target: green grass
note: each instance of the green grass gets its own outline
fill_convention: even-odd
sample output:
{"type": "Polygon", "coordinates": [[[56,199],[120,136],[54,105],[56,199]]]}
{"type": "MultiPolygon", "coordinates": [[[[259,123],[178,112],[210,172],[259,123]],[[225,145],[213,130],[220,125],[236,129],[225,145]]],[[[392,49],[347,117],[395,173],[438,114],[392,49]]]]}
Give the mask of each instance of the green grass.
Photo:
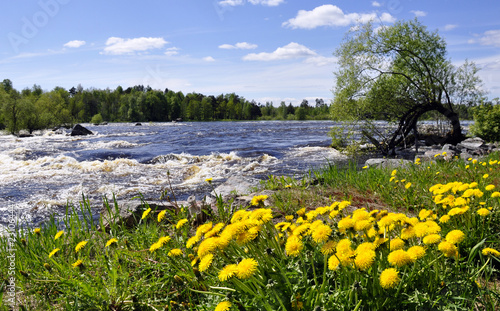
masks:
{"type": "Polygon", "coordinates": [[[159,221],[159,212],[144,206],[145,213],[137,216],[136,225],[130,227],[114,222],[107,231],[103,227],[104,218],[117,218],[116,201],[105,201],[106,210],[98,224],[92,222],[90,203],[85,198],[79,206],[68,206],[62,222],[53,217],[40,228],[22,228],[0,239],[0,310],[10,310],[9,284],[13,276],[16,284],[16,305],[21,310],[362,310],[497,310],[499,306],[499,258],[482,252],[487,247],[500,250],[500,198],[496,196],[500,186],[499,152],[478,161],[445,160],[438,157],[435,161],[409,165],[398,169],[358,168],[353,164],[341,169],[331,165],[298,180],[288,177],[271,176],[262,186],[276,191],[268,200],[273,208],[265,208],[261,202],[255,209],[231,212],[227,204],[218,199],[216,210],[207,223],[198,226],[189,218],[187,209],[181,206],[166,211],[159,221]],[[412,247],[423,247],[424,255],[394,266],[391,246],[404,236],[403,250],[409,254],[412,247]],[[458,229],[464,236],[463,241],[454,241],[449,253],[439,244],[425,244],[423,237],[434,232],[443,240],[451,238],[458,229]],[[10,264],[10,248],[15,250],[15,269],[6,269],[10,264]],[[396,268],[397,277],[382,276],[383,271],[396,268]],[[480,208],[490,208],[487,216],[478,215],[480,208]],[[9,237],[13,238],[14,247],[9,247],[9,237]],[[469,197],[465,188],[476,192],[469,197]],[[75,246],[88,242],[77,251],[75,246]],[[443,216],[452,213],[448,222],[443,216]],[[494,185],[495,189],[486,190],[488,185],[494,185]],[[224,307],[223,303],[231,304],[230,309],[224,307]]]}

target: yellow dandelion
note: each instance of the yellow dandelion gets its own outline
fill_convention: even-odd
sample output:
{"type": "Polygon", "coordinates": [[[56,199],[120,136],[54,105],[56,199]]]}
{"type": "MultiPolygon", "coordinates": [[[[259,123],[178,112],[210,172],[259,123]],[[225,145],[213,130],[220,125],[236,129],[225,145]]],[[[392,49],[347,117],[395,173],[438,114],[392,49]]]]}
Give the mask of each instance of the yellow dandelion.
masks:
{"type": "Polygon", "coordinates": [[[298,256],[304,247],[304,245],[302,241],[299,236],[292,235],[287,239],[285,247],[286,252],[288,256],[298,256]]]}
{"type": "Polygon", "coordinates": [[[213,178],[208,178],[204,180],[206,181],[204,182],[211,183],[213,180],[213,178]]]}
{"type": "Polygon", "coordinates": [[[411,187],[412,183],[410,182],[408,182],[405,186],[406,189],[409,189],[411,187]]]}
{"type": "Polygon", "coordinates": [[[235,264],[231,264],[226,266],[220,271],[218,276],[219,280],[223,282],[237,275],[238,271],[237,265],[235,264]]]}
{"type": "Polygon", "coordinates": [[[323,224],[322,224],[318,226],[312,231],[312,236],[313,240],[317,243],[321,243],[327,241],[329,237],[332,232],[332,228],[330,226],[323,224]]]}
{"type": "Polygon", "coordinates": [[[161,248],[162,244],[157,242],[155,243],[154,243],[150,246],[149,251],[152,252],[156,251],[157,249],[161,248]]]}
{"type": "Polygon", "coordinates": [[[75,248],[75,252],[79,253],[78,252],[89,242],[87,241],[82,241],[78,243],[75,248]]]}
{"type": "Polygon", "coordinates": [[[200,236],[195,235],[195,236],[192,237],[188,239],[188,241],[186,243],[186,248],[190,249],[191,248],[195,245],[193,244],[195,244],[200,241],[200,236]]]}
{"type": "Polygon", "coordinates": [[[329,255],[334,253],[337,243],[338,242],[332,241],[327,241],[321,248],[321,253],[325,255],[329,255]]]}
{"type": "Polygon", "coordinates": [[[59,239],[64,233],[64,231],[62,230],[60,231],[58,231],[55,236],[54,239],[55,240],[59,239]]]}
{"type": "Polygon", "coordinates": [[[399,275],[397,270],[393,268],[389,268],[384,270],[381,274],[379,279],[381,287],[385,289],[390,289],[395,287],[400,281],[399,275]]]}
{"type": "Polygon", "coordinates": [[[393,251],[388,255],[387,259],[388,261],[391,265],[401,267],[411,262],[411,258],[409,254],[405,251],[400,249],[400,250],[393,251]]]}
{"type": "Polygon", "coordinates": [[[448,215],[443,215],[439,220],[440,223],[446,223],[450,220],[450,216],[448,215]]]}
{"type": "Polygon", "coordinates": [[[404,245],[405,245],[405,241],[399,238],[395,238],[390,241],[390,251],[394,251],[396,250],[403,249],[404,245]]]}
{"type": "Polygon", "coordinates": [[[355,222],[351,217],[350,215],[340,220],[337,224],[338,227],[340,232],[344,232],[348,229],[353,228],[355,224],[355,222]]]}
{"type": "Polygon", "coordinates": [[[460,230],[451,230],[446,236],[445,240],[453,244],[457,244],[461,242],[465,239],[465,234],[460,230]]]}
{"type": "Polygon", "coordinates": [[[500,252],[492,248],[485,248],[482,250],[482,254],[485,256],[492,256],[500,258],[500,252]]]}
{"type": "Polygon", "coordinates": [[[354,261],[355,266],[359,269],[365,271],[369,269],[372,265],[375,260],[376,254],[374,250],[365,250],[357,255],[354,261]]]}
{"type": "Polygon", "coordinates": [[[485,188],[485,190],[490,191],[494,189],[495,189],[495,185],[491,184],[489,186],[488,184],[485,188]]]}
{"type": "Polygon", "coordinates": [[[258,206],[256,205],[263,204],[263,202],[269,197],[266,195],[257,195],[259,196],[254,196],[251,201],[251,205],[258,206]]]}
{"type": "Polygon", "coordinates": [[[401,239],[406,240],[413,238],[416,235],[415,230],[413,226],[409,226],[411,227],[403,228],[401,231],[401,239]]]}
{"type": "Polygon", "coordinates": [[[79,267],[82,266],[83,263],[82,260],[78,259],[80,260],[78,260],[72,264],[73,268],[79,267]]]}
{"type": "Polygon", "coordinates": [[[305,214],[305,208],[302,208],[296,211],[297,215],[303,217],[305,214]]]}
{"type": "Polygon", "coordinates": [[[481,177],[484,179],[488,178],[489,176],[489,174],[485,174],[481,177]]]}
{"type": "Polygon", "coordinates": [[[237,272],[236,274],[237,278],[242,279],[246,279],[251,277],[257,270],[258,263],[255,259],[251,258],[246,258],[248,259],[243,259],[237,266],[237,272]]]}
{"type": "Polygon", "coordinates": [[[420,222],[414,226],[415,236],[421,238],[427,235],[428,233],[428,227],[426,222],[420,222]]]}
{"type": "Polygon", "coordinates": [[[476,213],[481,216],[484,217],[490,214],[490,211],[486,208],[480,208],[476,213]]]}
{"type": "Polygon", "coordinates": [[[214,311],[226,311],[230,310],[231,305],[232,306],[231,302],[227,301],[221,301],[216,307],[214,311]]]}
{"type": "Polygon", "coordinates": [[[395,169],[391,172],[391,176],[395,176],[397,174],[397,170],[395,169]]]}
{"type": "Polygon", "coordinates": [[[112,239],[109,239],[105,245],[105,247],[108,247],[114,243],[117,243],[118,241],[118,239],[114,238],[110,238],[112,239]]]}
{"type": "Polygon", "coordinates": [[[208,254],[201,258],[199,265],[199,271],[201,272],[205,271],[210,267],[213,260],[214,256],[213,254],[208,254]]]}
{"type": "Polygon", "coordinates": [[[197,255],[201,258],[214,251],[217,247],[216,241],[214,237],[206,239],[202,242],[201,242],[198,248],[197,255]]]}
{"type": "Polygon", "coordinates": [[[171,257],[177,257],[182,255],[183,253],[181,249],[175,248],[176,249],[172,249],[168,252],[168,256],[171,257]]]}
{"type": "Polygon", "coordinates": [[[412,261],[415,262],[416,260],[421,258],[425,256],[426,251],[424,247],[416,245],[417,246],[413,246],[408,249],[407,252],[409,255],[412,261]]]}
{"type": "Polygon", "coordinates": [[[146,209],[143,213],[141,218],[142,220],[146,218],[151,211],[151,208],[147,208],[149,209],[146,209]]]}
{"type": "Polygon", "coordinates": [[[294,218],[294,216],[292,215],[286,215],[285,218],[288,222],[291,222],[294,218]]]}
{"type": "Polygon", "coordinates": [[[40,228],[36,228],[33,230],[34,234],[40,235],[41,231],[41,229],[40,228]]]}
{"type": "Polygon", "coordinates": [[[328,261],[328,268],[331,270],[336,270],[340,264],[340,262],[337,256],[335,255],[331,255],[328,261]]]}
{"type": "Polygon", "coordinates": [[[56,248],[50,252],[48,257],[50,258],[56,254],[60,249],[58,248],[56,248]]]}
{"type": "Polygon", "coordinates": [[[157,221],[160,222],[164,219],[165,219],[166,211],[167,210],[164,210],[160,212],[157,217],[157,221]]]}
{"type": "Polygon", "coordinates": [[[500,197],[500,192],[496,191],[492,193],[491,196],[493,198],[500,197]]]}
{"type": "Polygon", "coordinates": [[[367,166],[363,166],[362,169],[367,169],[369,167],[367,166]]]}
{"type": "Polygon", "coordinates": [[[438,234],[432,234],[425,236],[423,239],[423,243],[426,245],[436,244],[440,242],[441,240],[441,236],[438,234]]]}
{"type": "Polygon", "coordinates": [[[447,257],[453,257],[457,255],[458,254],[458,250],[456,246],[448,241],[444,240],[446,241],[442,241],[438,246],[438,249],[447,257]]]}
{"type": "Polygon", "coordinates": [[[218,224],[214,226],[211,230],[206,233],[205,234],[205,238],[209,238],[213,236],[214,236],[220,232],[225,225],[224,223],[218,223],[218,224]]]}
{"type": "Polygon", "coordinates": [[[179,220],[175,226],[175,227],[177,230],[183,227],[188,221],[187,219],[183,219],[179,220]]]}

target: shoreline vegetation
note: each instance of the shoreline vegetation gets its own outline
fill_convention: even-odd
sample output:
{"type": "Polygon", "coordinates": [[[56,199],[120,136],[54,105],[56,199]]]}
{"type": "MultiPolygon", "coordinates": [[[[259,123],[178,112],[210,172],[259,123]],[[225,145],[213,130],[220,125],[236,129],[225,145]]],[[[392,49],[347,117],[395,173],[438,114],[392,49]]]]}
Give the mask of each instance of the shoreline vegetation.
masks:
{"type": "Polygon", "coordinates": [[[231,203],[219,198],[207,212],[203,221],[191,216],[189,207],[175,204],[169,209],[152,209],[146,202],[132,227],[115,220],[105,227],[103,218],[114,218],[120,213],[117,201],[104,201],[106,207],[97,224],[93,222],[89,203],[86,199],[77,206],[68,206],[61,223],[53,218],[40,228],[23,228],[0,240],[0,265],[9,268],[9,256],[15,255],[14,268],[0,270],[0,290],[1,310],[45,310],[398,310],[498,310],[500,301],[500,195],[500,152],[494,152],[484,157],[464,159],[446,156],[445,151],[430,160],[422,160],[400,167],[360,167],[353,163],[342,168],[332,165],[310,172],[308,178],[298,179],[272,175],[260,186],[273,194],[253,196],[250,207],[231,208],[231,203]]]}

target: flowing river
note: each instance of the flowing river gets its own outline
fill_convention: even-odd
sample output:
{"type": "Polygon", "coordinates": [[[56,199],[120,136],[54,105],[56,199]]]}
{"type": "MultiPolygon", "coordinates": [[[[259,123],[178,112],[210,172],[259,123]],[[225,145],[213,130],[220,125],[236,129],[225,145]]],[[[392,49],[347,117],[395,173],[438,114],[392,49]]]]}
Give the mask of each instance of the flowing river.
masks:
{"type": "Polygon", "coordinates": [[[8,215],[13,212],[30,226],[47,219],[51,213],[59,213],[68,202],[78,205],[84,195],[89,198],[93,206],[102,206],[103,196],[111,199],[114,194],[118,199],[127,199],[142,194],[146,200],[157,200],[170,181],[178,199],[183,200],[194,193],[199,200],[212,190],[204,179],[213,178],[214,185],[220,184],[233,175],[243,175],[263,179],[270,175],[294,175],[299,177],[309,169],[329,163],[338,163],[347,159],[329,146],[331,142],[328,132],[334,123],[330,121],[308,121],[300,122],[261,121],[255,122],[144,123],[140,127],[132,123],[95,126],[90,124],[82,124],[95,134],[88,136],[69,136],[70,131],[62,132],[45,131],[32,137],[21,138],[4,134],[0,135],[0,229],[6,225],[8,215]]]}

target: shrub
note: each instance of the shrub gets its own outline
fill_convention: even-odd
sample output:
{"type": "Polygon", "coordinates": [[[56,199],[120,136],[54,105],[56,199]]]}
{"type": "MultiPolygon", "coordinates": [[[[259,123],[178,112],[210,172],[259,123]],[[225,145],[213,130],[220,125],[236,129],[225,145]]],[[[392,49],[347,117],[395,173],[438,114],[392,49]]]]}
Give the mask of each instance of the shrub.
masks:
{"type": "Polygon", "coordinates": [[[489,103],[476,107],[473,112],[475,122],[470,129],[472,134],[481,138],[487,141],[500,141],[500,105],[496,104],[496,105],[489,103]]]}

